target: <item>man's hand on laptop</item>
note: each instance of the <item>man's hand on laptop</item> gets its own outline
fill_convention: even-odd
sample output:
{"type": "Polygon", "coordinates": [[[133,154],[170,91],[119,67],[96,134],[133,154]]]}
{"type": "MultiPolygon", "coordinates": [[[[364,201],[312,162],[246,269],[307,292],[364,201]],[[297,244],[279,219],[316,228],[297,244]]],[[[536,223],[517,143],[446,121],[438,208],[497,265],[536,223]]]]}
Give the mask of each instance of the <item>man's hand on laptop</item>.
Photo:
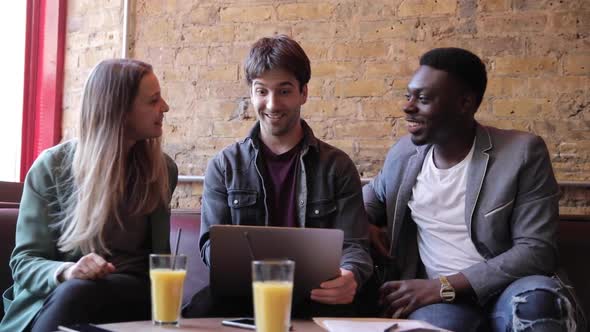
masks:
{"type": "Polygon", "coordinates": [[[352,302],[356,293],[357,287],[357,282],[354,275],[351,271],[340,268],[341,276],[331,280],[326,281],[320,284],[320,288],[311,291],[311,299],[317,302],[328,304],[347,304],[352,302]]]}

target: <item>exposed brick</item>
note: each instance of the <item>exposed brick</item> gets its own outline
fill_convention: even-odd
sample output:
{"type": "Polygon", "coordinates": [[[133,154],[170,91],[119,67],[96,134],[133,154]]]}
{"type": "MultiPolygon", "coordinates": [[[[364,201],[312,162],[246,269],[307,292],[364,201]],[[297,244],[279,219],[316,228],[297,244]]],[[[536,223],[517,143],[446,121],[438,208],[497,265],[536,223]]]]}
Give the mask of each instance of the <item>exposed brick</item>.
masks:
{"type": "Polygon", "coordinates": [[[581,90],[577,90],[579,91],[574,91],[563,93],[559,95],[556,101],[556,110],[562,118],[585,120],[583,118],[590,110],[590,96],[581,90]]]}
{"type": "MultiPolygon", "coordinates": [[[[176,65],[182,66],[187,65],[204,64],[207,60],[208,48],[202,47],[186,47],[178,50],[175,61],[176,65]]],[[[165,55],[170,56],[169,52],[170,54],[171,49],[165,49],[164,51],[169,53],[165,55]]],[[[154,54],[150,53],[150,57],[154,56],[154,54]]]]}
{"type": "Polygon", "coordinates": [[[335,91],[335,95],[344,97],[363,96],[381,96],[386,93],[386,88],[385,84],[383,80],[360,80],[356,81],[340,81],[336,82],[335,91]]]}
{"type": "Polygon", "coordinates": [[[509,0],[478,0],[478,6],[481,11],[485,12],[489,12],[506,11],[510,9],[510,4],[509,0]]]}
{"type": "Polygon", "coordinates": [[[415,39],[417,35],[417,27],[420,23],[415,19],[393,20],[390,19],[385,21],[365,22],[361,22],[360,27],[360,33],[364,40],[386,39],[391,38],[398,38],[402,37],[408,39],[415,39]]]}
{"type": "Polygon", "coordinates": [[[247,56],[249,49],[249,45],[237,45],[233,46],[226,45],[222,46],[215,46],[209,47],[209,50],[207,60],[208,64],[219,64],[242,63],[247,56]]]}
{"type": "Polygon", "coordinates": [[[79,59],[79,66],[83,68],[91,68],[98,64],[101,61],[105,59],[114,58],[118,57],[120,53],[120,50],[110,49],[97,49],[90,52],[82,53],[79,59]]]}
{"type": "Polygon", "coordinates": [[[362,21],[373,21],[377,20],[388,19],[395,16],[396,9],[403,0],[374,0],[370,1],[340,1],[335,9],[335,19],[349,21],[353,18],[357,18],[362,21]]]}
{"type": "Polygon", "coordinates": [[[457,6],[457,0],[404,0],[398,8],[398,15],[402,17],[407,16],[421,16],[426,13],[437,15],[444,14],[452,14],[456,12],[457,6]]]}
{"type": "Polygon", "coordinates": [[[282,21],[285,20],[289,21],[292,20],[325,20],[329,19],[331,15],[334,10],[334,5],[329,3],[294,3],[290,4],[283,4],[279,5],[277,9],[278,15],[278,19],[282,21]]]}
{"type": "Polygon", "coordinates": [[[315,41],[321,39],[327,39],[348,37],[349,38],[353,36],[353,27],[340,22],[320,23],[316,23],[312,25],[304,22],[305,23],[298,23],[293,26],[293,36],[296,40],[303,39],[315,41]]]}
{"type": "MultiPolygon", "coordinates": [[[[213,42],[217,43],[226,42],[231,42],[234,37],[234,25],[215,25],[213,26],[200,26],[190,27],[183,30],[184,40],[187,41],[196,41],[200,43],[206,44],[208,42],[213,42]]],[[[153,27],[154,30],[160,29],[160,27],[155,26],[157,27],[153,27]]]]}
{"type": "Polygon", "coordinates": [[[589,78],[580,76],[556,76],[549,79],[545,78],[529,78],[525,90],[521,79],[514,79],[520,81],[522,91],[526,91],[528,96],[537,97],[545,97],[554,96],[563,92],[564,91],[574,91],[578,90],[585,91],[589,91],[589,78]],[[555,88],[559,86],[559,90],[555,88]]]}
{"type": "MultiPolygon", "coordinates": [[[[376,140],[374,139],[360,139],[358,144],[361,156],[365,156],[372,157],[369,159],[384,159],[387,153],[390,148],[394,143],[394,141],[390,139],[382,139],[384,138],[376,140]]],[[[377,174],[367,174],[364,176],[373,176],[377,174]]]]}
{"type": "Polygon", "coordinates": [[[590,27],[590,11],[588,8],[584,8],[584,10],[576,11],[577,15],[577,18],[576,25],[578,29],[578,32],[582,33],[583,32],[587,32],[590,27]]]}
{"type": "Polygon", "coordinates": [[[183,23],[186,24],[210,24],[215,22],[218,18],[218,12],[217,7],[199,7],[193,9],[189,11],[187,16],[183,23]]]}
{"type": "Polygon", "coordinates": [[[224,137],[228,138],[237,137],[245,137],[249,132],[255,121],[253,118],[252,120],[230,121],[214,121],[213,126],[213,135],[217,137],[224,137]]]}
{"type": "Polygon", "coordinates": [[[400,38],[391,41],[392,55],[394,61],[405,61],[414,62],[416,70],[419,65],[419,57],[424,53],[433,48],[431,42],[418,41],[408,40],[404,38],[400,38]]]}
{"type": "MultiPolygon", "coordinates": [[[[233,138],[215,137],[202,137],[195,141],[195,148],[201,153],[208,155],[214,155],[226,147],[230,145],[237,140],[233,138]]],[[[244,137],[240,137],[241,140],[244,137]]]]}
{"type": "Polygon", "coordinates": [[[522,91],[524,91],[524,87],[526,87],[527,82],[521,78],[503,77],[497,77],[493,76],[488,78],[488,85],[486,91],[486,96],[489,97],[493,96],[494,97],[517,96],[522,91]]]}
{"type": "Polygon", "coordinates": [[[528,56],[545,56],[549,55],[559,57],[570,53],[585,54],[584,49],[587,49],[590,54],[590,45],[587,40],[579,38],[574,34],[562,34],[553,36],[549,35],[539,38],[538,36],[534,36],[525,38],[526,43],[526,47],[524,50],[528,56]]]}
{"type": "Polygon", "coordinates": [[[366,74],[367,78],[392,78],[402,76],[411,76],[416,69],[416,67],[412,60],[410,63],[406,62],[377,63],[366,63],[366,74]]]}
{"type": "Polygon", "coordinates": [[[578,17],[577,13],[569,12],[559,12],[553,13],[549,16],[549,24],[550,28],[553,33],[575,33],[577,30],[577,23],[578,17]]]}
{"type": "Polygon", "coordinates": [[[495,59],[494,64],[493,73],[500,75],[511,75],[534,74],[541,74],[545,75],[557,72],[557,60],[553,57],[515,57],[510,56],[506,57],[500,57],[495,59]]]}
{"type": "Polygon", "coordinates": [[[337,59],[356,58],[361,58],[365,59],[370,58],[382,58],[386,56],[388,51],[388,44],[381,41],[376,42],[368,42],[348,43],[344,43],[336,44],[333,49],[333,58],[337,59]]]}
{"type": "Polygon", "coordinates": [[[222,23],[229,22],[251,22],[268,21],[271,17],[273,9],[271,6],[262,6],[258,7],[254,6],[248,6],[246,7],[230,7],[222,8],[220,12],[220,18],[222,23]]]}
{"type": "Polygon", "coordinates": [[[174,22],[168,18],[164,17],[157,17],[149,24],[137,26],[136,31],[136,38],[140,40],[145,40],[149,39],[152,43],[156,43],[161,44],[165,42],[169,42],[176,39],[171,38],[175,30],[174,26],[174,22]]]}
{"type": "Polygon", "coordinates": [[[363,100],[360,104],[362,117],[368,119],[381,119],[398,118],[405,117],[405,113],[403,111],[403,105],[405,104],[405,100],[398,98],[393,100],[363,100]]]}
{"type": "MultiPolygon", "coordinates": [[[[500,127],[529,131],[542,136],[549,147],[555,172],[560,180],[590,180],[590,110],[590,73],[587,65],[590,61],[590,10],[585,1],[527,0],[374,0],[318,1],[270,0],[226,1],[136,0],[131,14],[133,23],[130,56],[151,63],[160,81],[163,95],[171,107],[164,125],[164,150],[176,159],[181,174],[202,175],[209,159],[222,148],[246,135],[256,120],[243,75],[243,62],[251,44],[260,37],[284,32],[299,41],[311,59],[312,71],[308,101],[302,108],[302,117],[308,119],[317,135],[349,153],[362,176],[373,176],[379,171],[388,148],[406,132],[403,109],[406,86],[417,66],[420,55],[435,47],[460,47],[468,49],[481,56],[489,71],[488,91],[475,117],[480,122],[500,127]]],[[[75,134],[82,87],[92,67],[104,58],[119,57],[121,53],[122,4],[120,0],[77,0],[68,2],[63,104],[62,136],[69,139],[75,134]]],[[[199,207],[202,186],[188,184],[178,186],[172,202],[173,207],[199,207]]],[[[590,195],[572,193],[560,201],[561,211],[590,211],[590,195]]]]}
{"type": "MultiPolygon", "coordinates": [[[[196,80],[197,74],[195,70],[191,69],[191,65],[183,66],[162,63],[154,67],[154,70],[161,81],[161,85],[164,85],[168,82],[176,82],[191,79],[189,84],[193,85],[196,80]]],[[[138,56],[140,55],[133,55],[143,59],[151,59],[153,58],[138,56]]],[[[185,86],[189,86],[187,84],[183,82],[185,86]]]]}
{"type": "Polygon", "coordinates": [[[228,81],[224,82],[218,81],[210,81],[206,82],[201,82],[208,87],[208,93],[207,97],[216,99],[221,98],[242,98],[248,96],[248,87],[241,81],[228,81]]]}
{"type": "Polygon", "coordinates": [[[450,20],[446,17],[432,17],[430,18],[426,18],[420,19],[419,32],[421,39],[426,39],[426,40],[447,38],[452,36],[464,34],[470,34],[475,33],[476,28],[475,23],[471,19],[459,18],[455,20],[450,20]]]}
{"type": "Polygon", "coordinates": [[[308,84],[308,96],[319,97],[323,97],[325,96],[324,89],[324,85],[326,84],[325,80],[318,78],[314,78],[312,75],[312,78],[308,84]]]}
{"type": "Polygon", "coordinates": [[[459,16],[464,17],[472,17],[476,15],[478,5],[476,1],[459,1],[458,4],[458,12],[459,16]]]}
{"type": "Polygon", "coordinates": [[[408,77],[396,77],[391,84],[392,89],[394,94],[397,96],[403,97],[404,96],[406,91],[407,91],[407,86],[411,78],[411,76],[406,76],[408,77]]]}
{"type": "Polygon", "coordinates": [[[567,0],[563,1],[547,0],[513,0],[513,7],[518,10],[528,11],[533,10],[544,10],[549,11],[569,9],[570,10],[577,10],[583,8],[584,1],[571,1],[567,0]]]}
{"type": "MultiPolygon", "coordinates": [[[[240,109],[239,111],[240,103],[235,102],[222,99],[219,100],[209,99],[202,102],[193,102],[188,110],[189,114],[193,114],[198,119],[203,118],[215,120],[230,120],[239,117],[240,109]]],[[[255,119],[255,116],[251,110],[246,110],[247,116],[255,119]]],[[[246,101],[246,105],[250,105],[247,99],[246,101]]]]}
{"type": "MultiPolygon", "coordinates": [[[[163,13],[169,13],[175,10],[176,1],[165,1],[155,0],[157,1],[149,0],[138,0],[135,5],[137,12],[142,15],[151,16],[160,15],[163,13]]],[[[76,0],[72,2],[77,2],[76,0]]]]}
{"type": "Polygon", "coordinates": [[[521,15],[483,16],[476,23],[478,32],[484,35],[496,35],[500,36],[513,35],[518,35],[524,33],[539,33],[544,31],[547,24],[547,15],[543,14],[525,14],[521,15]]]}
{"type": "Polygon", "coordinates": [[[274,23],[270,24],[253,24],[245,23],[240,26],[240,28],[236,30],[236,40],[241,41],[248,42],[250,45],[260,38],[274,35],[279,34],[284,34],[291,35],[291,26],[286,24],[278,24],[274,23]]]}
{"type": "Polygon", "coordinates": [[[330,46],[320,42],[306,42],[302,41],[300,44],[305,51],[310,60],[312,64],[316,61],[322,59],[326,59],[329,51],[330,50],[330,46]]]}
{"type": "Polygon", "coordinates": [[[537,118],[546,116],[550,113],[552,106],[550,100],[544,99],[522,98],[516,99],[498,99],[493,102],[493,112],[498,116],[502,116],[518,118],[537,118]]]}
{"type": "Polygon", "coordinates": [[[233,64],[231,65],[220,65],[212,67],[202,67],[199,71],[199,79],[207,80],[212,81],[234,81],[238,80],[238,65],[233,64]]]}
{"type": "Polygon", "coordinates": [[[315,99],[308,99],[307,103],[302,108],[302,113],[306,118],[315,119],[325,119],[323,120],[338,118],[353,118],[357,112],[357,105],[353,103],[350,103],[338,100],[322,100],[313,98],[315,99]]]}
{"type": "Polygon", "coordinates": [[[318,119],[307,118],[306,114],[302,114],[302,118],[305,119],[308,124],[312,129],[316,137],[323,140],[331,139],[334,137],[333,132],[331,126],[328,122],[318,119]]]}
{"type": "Polygon", "coordinates": [[[358,63],[350,62],[316,62],[312,67],[313,75],[316,77],[348,77],[353,76],[358,69],[359,66],[358,63]]]}
{"type": "Polygon", "coordinates": [[[339,121],[334,124],[334,130],[336,138],[352,137],[364,137],[368,138],[387,137],[391,132],[391,124],[387,122],[383,121],[339,121]]]}
{"type": "Polygon", "coordinates": [[[187,84],[183,82],[175,81],[167,81],[161,83],[161,93],[163,97],[167,102],[170,106],[172,110],[174,110],[180,107],[185,107],[189,105],[191,101],[191,98],[197,97],[197,92],[194,86],[187,84]]]}
{"type": "Polygon", "coordinates": [[[495,56],[518,55],[524,55],[525,42],[524,38],[516,37],[498,37],[495,36],[491,37],[487,37],[483,39],[473,42],[473,51],[479,53],[482,57],[495,56]]]}
{"type": "Polygon", "coordinates": [[[590,74],[590,55],[584,55],[582,56],[569,56],[565,58],[564,65],[564,73],[571,75],[585,75],[590,74]]]}

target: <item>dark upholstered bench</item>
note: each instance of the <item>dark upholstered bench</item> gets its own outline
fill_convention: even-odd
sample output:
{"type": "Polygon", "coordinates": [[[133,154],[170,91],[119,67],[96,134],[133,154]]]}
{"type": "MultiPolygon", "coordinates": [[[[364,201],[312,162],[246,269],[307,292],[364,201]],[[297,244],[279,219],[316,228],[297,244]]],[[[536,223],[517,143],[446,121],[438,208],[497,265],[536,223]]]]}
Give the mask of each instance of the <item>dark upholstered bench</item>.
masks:
{"type": "Polygon", "coordinates": [[[195,209],[178,209],[172,211],[171,224],[171,233],[170,237],[171,249],[174,250],[178,229],[182,228],[181,237],[179,247],[179,254],[184,254],[188,256],[187,269],[187,274],[184,287],[183,303],[188,303],[193,295],[205,286],[209,284],[209,270],[202,261],[200,256],[198,243],[200,231],[200,212],[195,209]]]}
{"type": "MultiPolygon", "coordinates": [[[[562,266],[565,268],[588,317],[590,317],[590,264],[588,264],[586,253],[590,252],[590,216],[561,216],[559,228],[559,247],[562,266]]],[[[188,255],[188,270],[183,299],[185,303],[197,292],[209,283],[209,273],[208,269],[201,260],[198,248],[198,244],[200,225],[200,212],[195,209],[178,209],[172,211],[170,240],[173,250],[176,236],[179,228],[183,229],[179,249],[180,253],[188,255]]],[[[11,272],[8,265],[9,258],[14,245],[14,237],[18,210],[14,208],[0,208],[0,290],[3,291],[12,284],[11,272]]],[[[0,302],[0,319],[3,315],[2,300],[0,302]]]]}
{"type": "Polygon", "coordinates": [[[590,318],[590,264],[587,256],[590,251],[590,216],[560,216],[560,220],[558,240],[560,259],[560,263],[566,271],[580,301],[580,304],[584,310],[587,318],[590,318]]]}

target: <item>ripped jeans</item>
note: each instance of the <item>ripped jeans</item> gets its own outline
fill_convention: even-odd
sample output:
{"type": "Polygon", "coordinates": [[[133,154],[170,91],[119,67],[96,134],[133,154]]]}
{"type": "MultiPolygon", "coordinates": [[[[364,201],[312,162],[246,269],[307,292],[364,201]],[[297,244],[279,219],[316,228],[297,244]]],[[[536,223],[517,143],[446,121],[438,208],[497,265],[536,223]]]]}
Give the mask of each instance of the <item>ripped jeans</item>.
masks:
{"type": "Polygon", "coordinates": [[[536,275],[522,278],[512,283],[491,303],[482,308],[473,302],[439,303],[426,306],[415,310],[408,318],[426,321],[436,326],[456,332],[469,331],[488,331],[499,332],[512,331],[516,332],[525,331],[545,332],[576,331],[576,320],[574,316],[575,309],[572,300],[557,279],[545,276],[536,275]]]}

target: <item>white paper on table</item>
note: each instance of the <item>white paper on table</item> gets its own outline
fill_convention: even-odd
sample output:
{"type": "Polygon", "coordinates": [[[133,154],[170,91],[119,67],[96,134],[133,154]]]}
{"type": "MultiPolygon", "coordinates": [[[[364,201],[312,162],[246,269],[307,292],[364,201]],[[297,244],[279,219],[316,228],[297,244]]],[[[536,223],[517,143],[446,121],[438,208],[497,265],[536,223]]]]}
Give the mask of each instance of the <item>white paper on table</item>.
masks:
{"type": "Polygon", "coordinates": [[[356,318],[348,319],[337,319],[327,318],[321,319],[314,318],[315,321],[321,326],[325,328],[330,332],[382,332],[397,322],[398,326],[393,331],[398,332],[421,328],[431,331],[445,331],[429,324],[425,322],[413,320],[389,319],[354,319],[356,318]]]}

